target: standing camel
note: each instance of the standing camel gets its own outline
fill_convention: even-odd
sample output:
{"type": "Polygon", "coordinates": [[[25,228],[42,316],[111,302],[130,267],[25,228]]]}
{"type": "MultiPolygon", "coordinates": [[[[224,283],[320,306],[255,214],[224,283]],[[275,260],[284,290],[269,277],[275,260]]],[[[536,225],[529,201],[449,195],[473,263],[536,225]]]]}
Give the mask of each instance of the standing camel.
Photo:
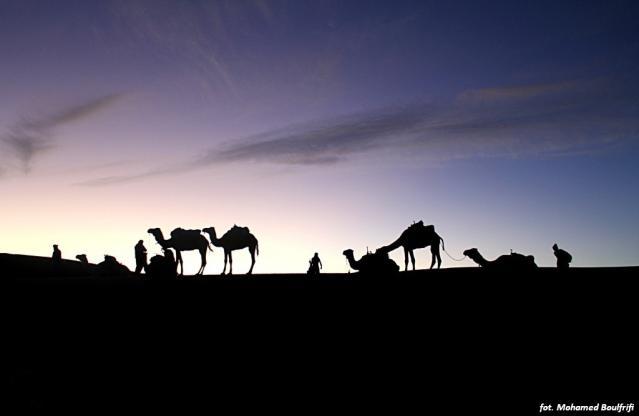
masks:
{"type": "Polygon", "coordinates": [[[227,261],[230,263],[229,274],[232,274],[232,251],[241,249],[248,248],[251,256],[251,267],[247,274],[251,274],[255,263],[255,255],[259,253],[258,241],[254,235],[250,233],[247,227],[239,227],[235,225],[220,238],[217,238],[215,228],[213,227],[206,228],[202,230],[204,233],[208,233],[212,244],[217,247],[222,247],[224,251],[224,268],[222,274],[223,276],[226,271],[227,261]]]}
{"type": "Polygon", "coordinates": [[[154,236],[158,244],[164,249],[172,248],[176,250],[177,256],[177,261],[180,267],[180,276],[183,276],[183,262],[181,252],[195,250],[199,251],[201,258],[201,266],[199,270],[196,274],[199,275],[203,274],[206,263],[206,259],[207,249],[212,250],[205,236],[201,234],[200,230],[185,230],[181,228],[177,228],[171,232],[171,238],[166,241],[160,228],[152,228],[147,231],[154,236]]]}
{"type": "Polygon", "coordinates": [[[404,248],[405,272],[408,266],[408,256],[411,259],[413,270],[415,270],[415,260],[413,252],[415,249],[424,248],[430,245],[431,249],[432,259],[430,268],[432,269],[436,260],[438,270],[441,265],[441,258],[439,248],[441,242],[443,248],[443,239],[436,233],[433,225],[424,226],[423,221],[420,221],[408,227],[400,236],[396,241],[387,246],[379,248],[376,252],[388,253],[401,246],[404,248]]]}

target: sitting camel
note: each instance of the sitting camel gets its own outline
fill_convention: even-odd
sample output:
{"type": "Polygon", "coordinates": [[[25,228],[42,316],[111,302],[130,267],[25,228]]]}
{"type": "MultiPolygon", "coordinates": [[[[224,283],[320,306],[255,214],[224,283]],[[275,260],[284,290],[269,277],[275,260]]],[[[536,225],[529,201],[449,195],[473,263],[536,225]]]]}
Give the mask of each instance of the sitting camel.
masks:
{"type": "Polygon", "coordinates": [[[114,256],[108,255],[104,255],[104,261],[97,265],[99,269],[99,274],[106,277],[121,276],[127,276],[131,275],[131,271],[124,265],[118,262],[114,256]]]}
{"type": "Polygon", "coordinates": [[[347,259],[351,268],[358,271],[363,275],[380,275],[396,273],[399,271],[399,267],[393,260],[389,258],[387,253],[377,251],[376,253],[368,253],[360,258],[360,260],[355,260],[354,256],[354,252],[351,248],[343,251],[343,254],[347,259]]]}
{"type": "Polygon", "coordinates": [[[526,256],[518,253],[512,253],[507,255],[503,255],[492,261],[486,260],[475,247],[464,251],[463,254],[467,256],[477,263],[481,267],[492,270],[530,271],[535,270],[539,267],[535,264],[534,256],[530,255],[526,256]]]}
{"type": "Polygon", "coordinates": [[[165,255],[156,255],[151,258],[149,263],[144,267],[145,271],[146,277],[155,280],[174,280],[177,276],[177,264],[170,248],[165,250],[165,255]]]}
{"type": "Polygon", "coordinates": [[[226,272],[227,260],[230,264],[229,269],[229,274],[232,274],[232,251],[241,249],[248,248],[251,256],[251,266],[247,274],[251,274],[255,263],[255,255],[259,253],[258,239],[251,233],[247,227],[241,227],[234,225],[230,230],[225,233],[219,240],[216,235],[216,231],[214,227],[209,227],[202,230],[204,233],[208,233],[212,244],[217,247],[222,247],[224,251],[224,268],[222,274],[223,276],[226,272]]]}

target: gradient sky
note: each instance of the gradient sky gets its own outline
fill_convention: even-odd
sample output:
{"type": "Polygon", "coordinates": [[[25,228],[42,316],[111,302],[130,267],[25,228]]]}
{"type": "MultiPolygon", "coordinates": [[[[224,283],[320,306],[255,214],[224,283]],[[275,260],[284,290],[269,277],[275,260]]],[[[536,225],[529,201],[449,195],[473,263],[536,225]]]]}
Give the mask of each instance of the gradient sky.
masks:
{"type": "MultiPolygon", "coordinates": [[[[214,225],[221,233],[234,224],[249,226],[261,244],[255,272],[305,272],[311,255],[318,250],[327,271],[347,272],[343,249],[354,248],[356,257],[392,241],[413,221],[435,224],[452,256],[461,257],[462,250],[476,246],[488,259],[513,251],[534,255],[541,266],[554,265],[551,245],[556,242],[574,255],[573,266],[637,265],[639,258],[639,3],[635,1],[458,1],[152,0],[54,1],[0,0],[0,252],[50,256],[52,243],[60,244],[65,259],[85,252],[93,263],[110,253],[132,268],[134,243],[143,238],[151,255],[161,251],[146,229],[201,228],[214,225]]],[[[218,248],[209,258],[207,273],[220,273],[224,259],[218,248]]],[[[249,251],[235,253],[235,273],[248,270],[249,251]]],[[[198,255],[185,254],[186,271],[197,271],[198,255]]],[[[417,250],[418,268],[430,265],[429,251],[417,250]]],[[[443,255],[443,267],[470,266],[468,259],[458,263],[443,255]]],[[[403,253],[398,249],[391,257],[403,265],[403,253]]]]}

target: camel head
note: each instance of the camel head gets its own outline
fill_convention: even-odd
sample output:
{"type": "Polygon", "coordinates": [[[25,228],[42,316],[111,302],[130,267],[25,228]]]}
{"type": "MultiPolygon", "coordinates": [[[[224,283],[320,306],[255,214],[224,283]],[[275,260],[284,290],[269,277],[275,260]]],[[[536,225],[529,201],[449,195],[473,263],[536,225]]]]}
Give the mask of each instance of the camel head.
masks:
{"type": "Polygon", "coordinates": [[[160,246],[164,247],[168,245],[169,243],[164,237],[162,231],[158,228],[149,228],[147,232],[153,235],[156,241],[160,246]]]}
{"type": "Polygon", "coordinates": [[[476,257],[479,255],[479,250],[478,252],[477,248],[470,248],[472,249],[468,249],[463,252],[464,256],[466,256],[471,258],[476,257]]]}
{"type": "Polygon", "coordinates": [[[84,254],[78,254],[80,255],[76,255],[76,259],[83,263],[88,263],[88,259],[86,255],[84,254]]]}
{"type": "Polygon", "coordinates": [[[202,229],[202,232],[208,235],[211,241],[211,243],[216,244],[217,244],[218,240],[217,239],[216,231],[214,227],[209,227],[202,229]]]}
{"type": "Polygon", "coordinates": [[[147,232],[153,235],[156,239],[160,239],[159,237],[163,236],[162,235],[162,233],[160,229],[158,228],[151,228],[147,230],[147,232]]]}
{"type": "Polygon", "coordinates": [[[358,270],[360,269],[360,265],[359,261],[356,261],[354,257],[354,251],[351,249],[347,249],[343,251],[343,254],[346,258],[348,262],[350,267],[353,269],[358,270]]]}

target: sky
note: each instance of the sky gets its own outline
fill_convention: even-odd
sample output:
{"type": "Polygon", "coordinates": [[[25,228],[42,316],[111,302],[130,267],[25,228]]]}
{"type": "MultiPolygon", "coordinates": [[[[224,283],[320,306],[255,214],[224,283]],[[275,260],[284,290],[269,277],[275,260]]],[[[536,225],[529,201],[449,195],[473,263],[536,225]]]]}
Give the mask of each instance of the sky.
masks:
{"type": "MultiPolygon", "coordinates": [[[[151,255],[162,252],[147,229],[159,227],[167,234],[176,227],[200,229],[214,225],[220,234],[236,224],[249,227],[261,246],[254,273],[305,272],[313,252],[319,252],[326,272],[348,272],[343,250],[351,247],[357,257],[393,242],[408,225],[419,220],[435,226],[451,256],[459,259],[465,249],[476,247],[488,260],[513,251],[533,255],[540,266],[554,266],[553,242],[573,254],[573,266],[618,266],[639,264],[639,4],[635,1],[507,1],[203,0],[128,0],[76,1],[0,0],[0,252],[49,256],[57,243],[65,259],[83,253],[96,264],[108,253],[133,269],[135,243],[142,238],[151,255]]],[[[222,249],[208,255],[207,275],[221,272],[223,262],[222,249]]],[[[250,260],[247,249],[234,254],[234,273],[247,272],[250,260]]],[[[200,256],[193,252],[184,255],[186,273],[198,271],[200,256]]],[[[430,266],[430,251],[416,250],[418,269],[430,266]]],[[[455,261],[443,253],[443,267],[473,266],[471,260],[455,261]]],[[[403,254],[400,248],[390,255],[403,267],[403,254]]]]}

